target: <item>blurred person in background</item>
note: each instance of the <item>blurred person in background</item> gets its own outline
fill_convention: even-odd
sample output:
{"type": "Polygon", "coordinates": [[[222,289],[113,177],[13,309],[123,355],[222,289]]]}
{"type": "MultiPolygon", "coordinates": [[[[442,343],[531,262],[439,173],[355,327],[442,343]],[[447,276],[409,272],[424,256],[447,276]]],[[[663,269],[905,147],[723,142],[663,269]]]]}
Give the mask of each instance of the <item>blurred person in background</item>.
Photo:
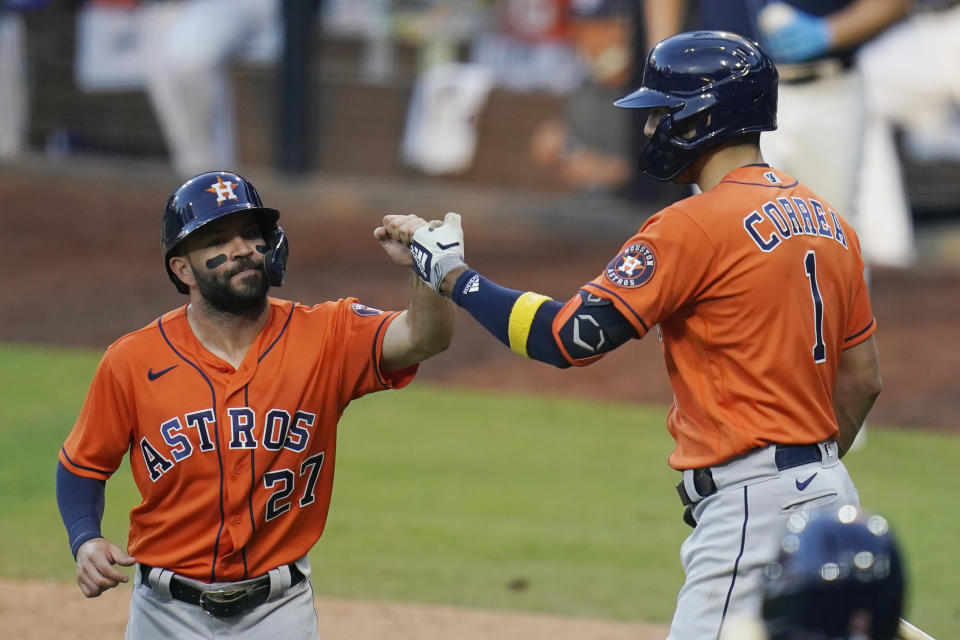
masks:
{"type": "Polygon", "coordinates": [[[229,74],[231,64],[240,61],[262,64],[274,64],[279,56],[283,38],[279,0],[145,0],[142,10],[142,41],[146,70],[147,89],[165,139],[173,168],[180,176],[196,175],[211,166],[233,167],[237,164],[233,97],[229,74]]]}
{"type": "Polygon", "coordinates": [[[494,82],[494,70],[484,64],[465,60],[472,43],[490,28],[491,8],[476,0],[422,0],[418,2],[398,2],[394,12],[394,33],[398,40],[417,46],[417,75],[409,101],[400,152],[404,164],[431,176],[459,174],[471,168],[478,142],[477,124],[494,82]]]}
{"type": "Polygon", "coordinates": [[[24,149],[28,123],[28,88],[26,68],[26,36],[24,24],[20,11],[41,8],[48,4],[50,0],[0,0],[0,161],[17,158],[24,149]]]}
{"type": "Polygon", "coordinates": [[[867,262],[897,267],[909,266],[916,258],[910,202],[902,172],[896,137],[898,130],[903,132],[903,153],[923,163],[960,162],[960,39],[960,2],[956,0],[914,0],[912,15],[860,49],[857,63],[863,74],[867,117],[857,207],[862,212],[884,211],[888,222],[883,225],[867,225],[860,230],[867,262]]]}
{"type": "Polygon", "coordinates": [[[889,241],[905,238],[903,220],[884,206],[858,211],[856,197],[859,169],[863,159],[864,122],[866,114],[862,78],[854,62],[858,49],[906,15],[910,0],[791,0],[787,2],[770,2],[766,0],[699,0],[691,14],[689,0],[645,0],[645,18],[648,46],[687,27],[729,30],[759,42],[775,60],[780,75],[778,129],[763,137],[763,155],[772,164],[812,186],[851,222],[861,236],[865,257],[886,253],[909,254],[912,250],[905,241],[894,248],[889,241]],[[882,247],[870,245],[879,234],[886,237],[882,247]],[[867,229],[880,231],[872,235],[867,229]]]}
{"type": "Polygon", "coordinates": [[[630,113],[613,107],[613,102],[623,95],[631,78],[634,24],[633,0],[572,0],[569,10],[571,38],[588,74],[584,82],[568,95],[563,119],[552,119],[543,123],[535,130],[530,142],[531,156],[538,162],[556,169],[566,184],[582,190],[614,191],[629,183],[633,169],[630,113]]]}
{"type": "Polygon", "coordinates": [[[489,30],[479,35],[473,45],[470,57],[471,61],[489,68],[493,74],[495,85],[514,91],[529,91],[544,90],[557,94],[565,94],[580,85],[585,75],[571,40],[568,8],[572,0],[497,0],[494,5],[493,23],[489,30]]]}

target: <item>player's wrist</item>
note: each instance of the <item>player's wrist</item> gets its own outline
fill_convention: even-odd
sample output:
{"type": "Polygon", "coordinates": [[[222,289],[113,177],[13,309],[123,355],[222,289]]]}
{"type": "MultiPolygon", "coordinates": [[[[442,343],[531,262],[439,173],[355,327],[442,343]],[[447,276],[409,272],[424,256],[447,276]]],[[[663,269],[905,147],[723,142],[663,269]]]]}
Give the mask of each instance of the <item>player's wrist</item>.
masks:
{"type": "Polygon", "coordinates": [[[96,544],[100,540],[104,539],[98,529],[96,532],[90,531],[82,535],[77,540],[72,541],[71,548],[73,553],[74,559],[79,561],[81,557],[81,553],[85,548],[89,548],[96,544]]]}
{"type": "Polygon", "coordinates": [[[449,271],[440,284],[440,293],[445,296],[452,298],[458,281],[463,274],[469,270],[469,266],[464,263],[460,263],[462,264],[449,271]]]}

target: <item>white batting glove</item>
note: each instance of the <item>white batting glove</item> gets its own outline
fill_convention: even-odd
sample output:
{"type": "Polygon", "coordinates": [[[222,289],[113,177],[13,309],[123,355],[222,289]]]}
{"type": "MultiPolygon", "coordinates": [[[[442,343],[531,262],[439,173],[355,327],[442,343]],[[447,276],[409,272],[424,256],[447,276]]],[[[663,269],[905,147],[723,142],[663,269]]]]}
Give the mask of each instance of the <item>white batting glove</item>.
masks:
{"type": "Polygon", "coordinates": [[[421,279],[442,296],[440,287],[446,275],[458,267],[465,266],[463,233],[460,214],[449,212],[445,215],[443,223],[435,221],[415,232],[410,245],[410,252],[413,259],[413,269],[421,279]]]}

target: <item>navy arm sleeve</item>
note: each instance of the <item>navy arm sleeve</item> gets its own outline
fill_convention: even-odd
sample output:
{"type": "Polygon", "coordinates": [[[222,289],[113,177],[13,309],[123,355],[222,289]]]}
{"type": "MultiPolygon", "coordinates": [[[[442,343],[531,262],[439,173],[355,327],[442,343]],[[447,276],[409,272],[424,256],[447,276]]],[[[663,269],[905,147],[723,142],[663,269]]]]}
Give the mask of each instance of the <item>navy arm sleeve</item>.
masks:
{"type": "Polygon", "coordinates": [[[609,301],[595,298],[581,290],[579,303],[584,310],[572,316],[559,328],[556,337],[553,330],[554,321],[566,305],[537,295],[505,288],[468,269],[458,277],[451,297],[456,304],[469,312],[476,320],[505,345],[533,359],[562,368],[588,363],[600,355],[617,347],[636,335],[632,327],[609,301]],[[540,303],[531,319],[528,314],[521,329],[525,337],[521,349],[511,343],[510,324],[519,316],[523,316],[524,297],[532,295],[540,303]]]}
{"type": "MultiPolygon", "coordinates": [[[[509,319],[515,303],[524,292],[503,287],[487,279],[475,271],[469,269],[458,277],[451,297],[455,303],[470,313],[478,322],[507,347],[511,347],[508,333],[509,319]]],[[[538,310],[533,320],[528,347],[529,354],[531,358],[562,368],[570,366],[552,338],[551,331],[552,321],[563,305],[553,300],[547,300],[538,310]]]]}
{"type": "Polygon", "coordinates": [[[71,551],[75,558],[79,547],[88,540],[102,536],[100,527],[105,505],[105,481],[79,476],[71,472],[58,462],[56,481],[56,496],[62,520],[67,530],[71,551]]]}

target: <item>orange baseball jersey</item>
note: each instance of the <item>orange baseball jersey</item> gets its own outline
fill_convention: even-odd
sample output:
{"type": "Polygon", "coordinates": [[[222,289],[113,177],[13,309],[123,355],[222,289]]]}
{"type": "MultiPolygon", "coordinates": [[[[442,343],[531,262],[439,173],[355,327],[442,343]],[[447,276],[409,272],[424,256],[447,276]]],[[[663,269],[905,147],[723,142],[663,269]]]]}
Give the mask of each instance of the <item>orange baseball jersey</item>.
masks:
{"type": "MultiPolygon", "coordinates": [[[[667,422],[677,444],[668,461],[676,470],[713,465],[768,443],[797,444],[812,443],[838,436],[832,398],[840,352],[869,338],[876,329],[867,290],[859,242],[852,228],[830,205],[792,177],[765,165],[752,165],[736,169],[710,191],[682,200],[651,217],[597,278],[583,287],[586,292],[610,300],[642,337],[658,323],[666,366],[675,397],[667,422]]],[[[569,317],[576,299],[554,321],[555,332],[569,317]]]]}
{"type": "Polygon", "coordinates": [[[128,550],[139,562],[172,570],[184,576],[209,582],[234,581],[256,576],[303,556],[322,535],[332,492],[338,419],[350,401],[373,391],[406,386],[416,373],[416,366],[388,376],[377,368],[386,327],[400,314],[365,307],[352,298],[309,307],[269,297],[270,317],[238,370],[211,353],[195,337],[187,321],[185,307],[169,312],[145,328],[123,337],[108,348],[95,375],[81,412],[58,457],[65,467],[76,475],[107,480],[129,450],[131,469],[143,501],[131,511],[128,550]]]}

